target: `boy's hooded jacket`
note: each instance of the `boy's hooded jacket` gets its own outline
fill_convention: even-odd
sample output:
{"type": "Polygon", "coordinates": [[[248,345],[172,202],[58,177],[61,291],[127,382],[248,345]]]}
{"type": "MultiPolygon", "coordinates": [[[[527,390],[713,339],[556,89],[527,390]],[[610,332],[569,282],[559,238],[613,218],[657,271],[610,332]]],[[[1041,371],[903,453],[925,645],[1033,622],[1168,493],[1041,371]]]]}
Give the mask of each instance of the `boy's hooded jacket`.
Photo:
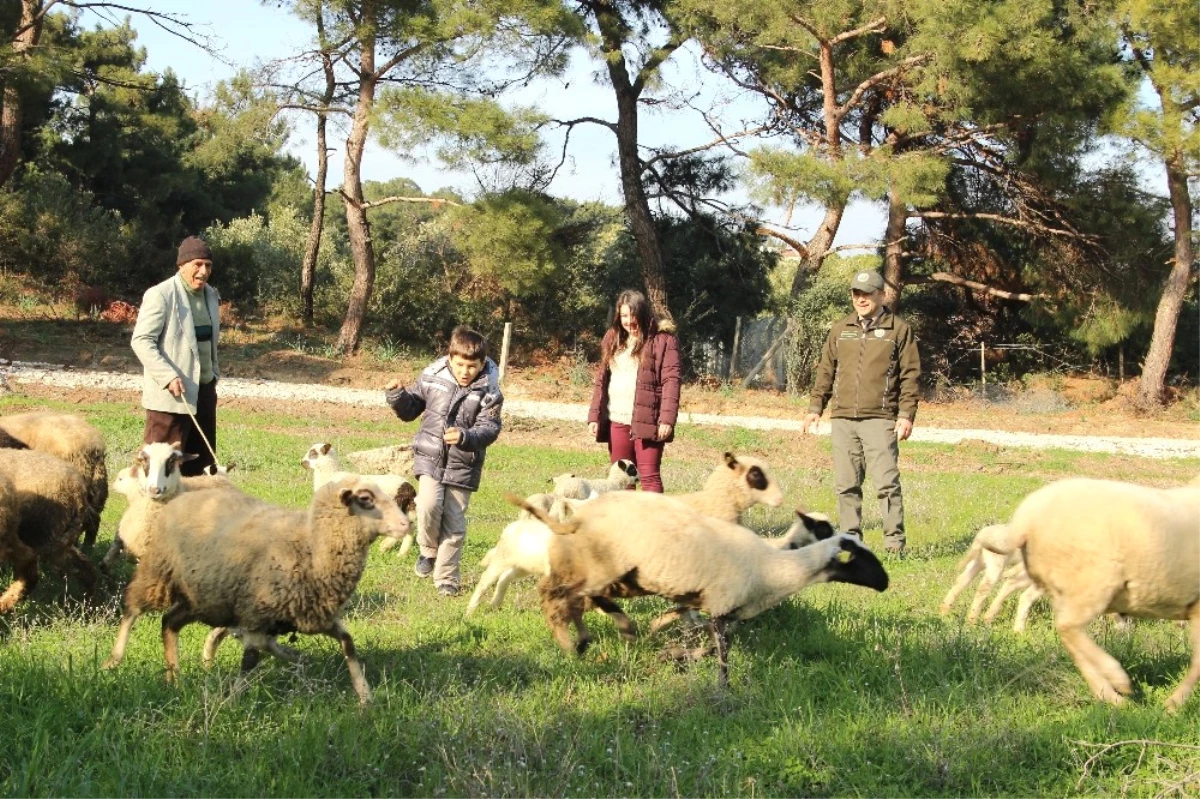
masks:
{"type": "Polygon", "coordinates": [[[473,491],[478,490],[486,450],[500,435],[503,397],[499,387],[497,366],[490,358],[485,360],[484,367],[469,386],[460,386],[449,368],[449,359],[446,355],[424,369],[413,386],[387,391],[387,402],[401,420],[410,421],[425,412],[413,442],[414,464],[413,469],[415,476],[428,475],[440,483],[473,491]],[[463,430],[464,438],[456,445],[447,445],[442,437],[449,426],[463,430]]]}

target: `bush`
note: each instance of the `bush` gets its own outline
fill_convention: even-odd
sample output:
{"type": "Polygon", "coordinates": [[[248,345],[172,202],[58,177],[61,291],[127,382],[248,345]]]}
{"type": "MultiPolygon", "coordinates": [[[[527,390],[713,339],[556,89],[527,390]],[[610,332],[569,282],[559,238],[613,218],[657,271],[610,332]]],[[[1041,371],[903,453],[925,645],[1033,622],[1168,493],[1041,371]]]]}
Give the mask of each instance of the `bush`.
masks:
{"type": "Polygon", "coordinates": [[[294,208],[284,207],[267,219],[256,213],[232,221],[227,225],[215,224],[207,229],[205,236],[213,250],[215,267],[214,284],[218,286],[223,298],[246,307],[264,307],[294,315],[300,315],[299,278],[308,232],[308,223],[302,220],[294,208]]]}

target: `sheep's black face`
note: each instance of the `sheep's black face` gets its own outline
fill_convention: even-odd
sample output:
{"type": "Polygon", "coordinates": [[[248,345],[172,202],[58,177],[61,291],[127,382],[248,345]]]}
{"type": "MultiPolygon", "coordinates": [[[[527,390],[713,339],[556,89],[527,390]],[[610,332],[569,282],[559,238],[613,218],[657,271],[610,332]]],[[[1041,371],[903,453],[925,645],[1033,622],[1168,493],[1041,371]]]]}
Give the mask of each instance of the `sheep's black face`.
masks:
{"type": "Polygon", "coordinates": [[[834,535],[835,531],[831,523],[822,515],[809,515],[797,510],[797,515],[807,531],[813,535],[817,541],[829,539],[834,535]]]}
{"type": "Polygon", "coordinates": [[[633,462],[626,459],[621,459],[618,463],[619,468],[629,477],[634,478],[638,477],[638,472],[636,466],[633,462]]]}
{"type": "Polygon", "coordinates": [[[827,566],[830,582],[843,582],[871,588],[878,591],[885,591],[889,584],[889,577],[881,562],[870,550],[849,536],[844,536],[836,553],[830,560],[827,566]]]}

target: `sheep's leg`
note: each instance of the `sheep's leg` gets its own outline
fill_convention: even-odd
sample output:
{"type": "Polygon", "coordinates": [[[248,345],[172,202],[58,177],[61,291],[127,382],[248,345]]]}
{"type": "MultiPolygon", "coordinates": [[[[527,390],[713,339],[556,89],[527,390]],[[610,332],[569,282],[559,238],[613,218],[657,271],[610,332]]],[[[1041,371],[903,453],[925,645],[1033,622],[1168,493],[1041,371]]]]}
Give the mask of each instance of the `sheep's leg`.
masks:
{"type": "Polygon", "coordinates": [[[942,601],[940,608],[941,615],[947,615],[950,611],[954,602],[961,593],[973,580],[982,568],[982,559],[978,556],[969,562],[954,583],[942,601]]]}
{"type": "Polygon", "coordinates": [[[111,565],[120,555],[124,547],[123,541],[118,533],[114,538],[100,565],[101,569],[107,571],[111,565]]]}
{"type": "Polygon", "coordinates": [[[257,647],[243,639],[243,650],[239,674],[235,681],[231,694],[238,697],[249,687],[249,672],[255,668],[261,659],[261,652],[257,647]]]}
{"type": "Polygon", "coordinates": [[[140,607],[130,607],[128,602],[127,607],[122,619],[110,658],[102,665],[102,669],[112,669],[119,665],[123,657],[131,631],[137,619],[143,611],[140,607]]]}
{"type": "Polygon", "coordinates": [[[94,596],[96,585],[99,575],[95,566],[77,547],[72,545],[68,548],[64,554],[68,566],[82,584],[85,597],[90,599],[94,596]]]}
{"type": "Polygon", "coordinates": [[[1046,593],[1036,585],[1029,585],[1021,596],[1019,600],[1013,627],[1014,632],[1021,633],[1025,631],[1031,609],[1034,603],[1046,593]]]}
{"type": "Polygon", "coordinates": [[[724,688],[728,688],[728,648],[727,621],[722,617],[709,620],[709,628],[711,632],[719,666],[719,685],[724,688]]]}
{"type": "Polygon", "coordinates": [[[637,639],[636,625],[624,612],[620,606],[614,601],[605,597],[593,596],[591,600],[595,606],[610,617],[617,626],[622,637],[627,641],[632,641],[637,639]]]}
{"type": "Polygon", "coordinates": [[[542,601],[544,616],[558,644],[567,652],[573,651],[578,655],[583,655],[590,644],[590,632],[583,620],[583,601],[581,597],[571,595],[563,588],[549,590],[546,584],[548,580],[544,579],[539,585],[542,601]],[[573,641],[567,624],[573,624],[578,634],[577,640],[573,641]]]}
{"type": "Polygon", "coordinates": [[[165,680],[169,683],[174,683],[178,680],[179,674],[178,639],[180,629],[195,620],[191,608],[181,602],[175,602],[162,616],[162,635],[166,668],[165,680]]]}
{"type": "MultiPolygon", "coordinates": [[[[13,582],[0,598],[0,613],[5,613],[11,610],[24,595],[33,590],[38,581],[38,559],[35,551],[24,543],[14,537],[7,554],[13,570],[13,582]]],[[[0,562],[4,562],[4,558],[0,556],[0,562]]]]}
{"type": "Polygon", "coordinates": [[[976,592],[966,618],[967,623],[975,623],[978,619],[985,601],[1002,574],[1006,558],[992,553],[981,553],[981,557],[984,562],[984,573],[976,592]]]}
{"type": "Polygon", "coordinates": [[[414,535],[410,533],[403,537],[400,543],[400,547],[397,553],[397,557],[403,559],[411,549],[414,541],[414,535]]]}
{"type": "Polygon", "coordinates": [[[325,631],[325,634],[338,640],[341,645],[350,674],[352,685],[359,699],[361,705],[367,705],[372,701],[371,689],[366,679],[360,662],[357,657],[355,647],[351,636],[339,620],[335,619],[329,630],[325,631]]]}
{"type": "Polygon", "coordinates": [[[225,627],[214,627],[209,633],[205,641],[202,654],[202,661],[205,668],[211,668],[215,661],[216,652],[223,641],[229,634],[229,628],[225,627]]]}
{"type": "Polygon", "coordinates": [[[995,597],[989,606],[983,617],[986,623],[992,623],[1006,600],[1014,593],[1029,585],[1028,580],[1022,580],[1014,576],[1010,576],[1005,579],[995,597]]]}
{"type": "Polygon", "coordinates": [[[286,662],[293,663],[297,662],[300,658],[300,653],[296,650],[278,643],[276,638],[270,637],[266,644],[266,651],[275,657],[286,662]]]}
{"type": "Polygon", "coordinates": [[[661,614],[652,621],[649,626],[650,635],[656,633],[669,626],[688,614],[690,609],[686,607],[680,606],[667,611],[661,614]]]}
{"type": "Polygon", "coordinates": [[[1117,705],[1124,701],[1122,694],[1131,694],[1132,688],[1128,677],[1118,662],[1091,639],[1086,630],[1086,624],[1098,614],[1089,615],[1081,613],[1061,613],[1057,603],[1055,609],[1057,630],[1064,645],[1095,695],[1101,700],[1117,705]]]}
{"type": "Polygon", "coordinates": [[[1191,663],[1188,671],[1176,689],[1166,701],[1165,705],[1168,712],[1174,713],[1180,709],[1186,701],[1200,679],[1200,603],[1193,603],[1189,610],[1190,632],[1192,651],[1191,663]]]}
{"type": "MultiPolygon", "coordinates": [[[[470,599],[464,615],[470,615],[478,606],[487,590],[496,580],[500,569],[496,563],[490,563],[481,576],[470,599]]],[[[492,602],[492,607],[498,606],[494,598],[492,602]]],[[[497,591],[499,594],[499,587],[497,591]]]]}
{"type": "Polygon", "coordinates": [[[514,567],[505,570],[496,583],[495,591],[489,605],[494,609],[498,609],[503,602],[509,585],[515,580],[528,574],[524,570],[514,567]]]}

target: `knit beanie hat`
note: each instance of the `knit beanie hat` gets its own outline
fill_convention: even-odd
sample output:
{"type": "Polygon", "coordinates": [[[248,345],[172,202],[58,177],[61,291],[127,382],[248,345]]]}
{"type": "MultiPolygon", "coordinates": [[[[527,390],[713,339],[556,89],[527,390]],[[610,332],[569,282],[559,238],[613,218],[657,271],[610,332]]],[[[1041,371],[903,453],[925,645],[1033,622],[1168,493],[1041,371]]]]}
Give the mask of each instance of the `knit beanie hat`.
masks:
{"type": "Polygon", "coordinates": [[[189,236],[183,240],[178,249],[176,265],[179,266],[197,259],[212,260],[212,252],[207,243],[201,239],[195,236],[189,236]]]}

